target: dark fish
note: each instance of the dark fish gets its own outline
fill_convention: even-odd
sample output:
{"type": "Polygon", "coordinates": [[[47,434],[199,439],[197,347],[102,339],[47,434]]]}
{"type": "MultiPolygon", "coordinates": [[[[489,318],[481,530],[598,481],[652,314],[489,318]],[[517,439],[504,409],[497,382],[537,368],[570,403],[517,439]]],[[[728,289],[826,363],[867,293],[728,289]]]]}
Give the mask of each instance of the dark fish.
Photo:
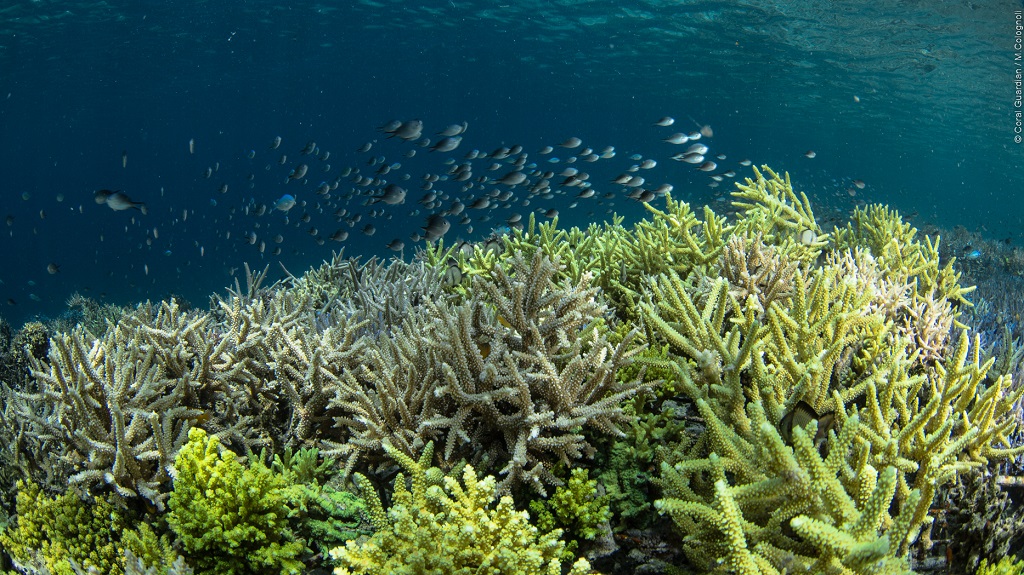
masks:
{"type": "Polygon", "coordinates": [[[316,141],[309,141],[306,145],[300,152],[303,155],[307,155],[312,153],[316,148],[316,141]]]}
{"type": "Polygon", "coordinates": [[[47,269],[48,273],[52,275],[58,273],[60,270],[60,266],[57,264],[52,262],[48,264],[47,269]]]}
{"type": "Polygon", "coordinates": [[[423,126],[423,122],[419,120],[414,120],[401,123],[397,129],[393,131],[393,135],[401,139],[408,141],[418,139],[422,134],[423,126]]]}
{"type": "Polygon", "coordinates": [[[789,412],[784,415],[779,424],[779,431],[785,443],[792,446],[793,430],[798,427],[803,428],[813,420],[817,422],[817,430],[813,442],[823,457],[827,457],[828,446],[827,441],[829,431],[835,428],[837,424],[834,412],[818,415],[809,404],[801,400],[789,412]]]}
{"type": "Polygon", "coordinates": [[[400,251],[404,249],[404,242],[397,238],[395,238],[385,246],[389,249],[393,251],[400,251]]]}
{"type": "Polygon", "coordinates": [[[273,140],[270,146],[270,149],[274,150],[279,148],[280,145],[282,141],[282,139],[280,136],[276,136],[273,140]]]}
{"type": "Polygon", "coordinates": [[[455,150],[461,142],[462,138],[458,135],[453,137],[446,137],[436,143],[431,147],[431,151],[443,152],[447,152],[455,150]]]}
{"type": "Polygon", "coordinates": [[[816,157],[816,152],[812,150],[809,150],[804,154],[806,158],[812,159],[816,157]]]}
{"type": "Polygon", "coordinates": [[[405,189],[395,184],[388,184],[381,193],[381,195],[372,197],[368,203],[373,204],[378,202],[382,202],[389,205],[394,205],[403,204],[407,193],[405,189]]]}
{"type": "Polygon", "coordinates": [[[438,214],[433,214],[428,218],[427,222],[423,228],[424,234],[424,238],[428,241],[433,241],[443,236],[450,228],[451,223],[442,216],[438,214]]]}
{"type": "Polygon", "coordinates": [[[571,149],[579,146],[582,144],[582,140],[577,137],[570,137],[561,143],[560,146],[562,147],[571,149]]]}
{"type": "Polygon", "coordinates": [[[527,175],[520,171],[514,171],[505,175],[494,182],[510,186],[514,186],[523,183],[527,179],[527,175]]]}
{"type": "Polygon", "coordinates": [[[376,233],[376,227],[371,224],[367,224],[363,229],[362,231],[365,235],[370,236],[374,235],[375,231],[376,233]]]}
{"type": "Polygon", "coordinates": [[[308,170],[308,166],[305,164],[301,164],[293,169],[289,175],[289,180],[297,180],[303,178],[306,174],[308,170]]]}

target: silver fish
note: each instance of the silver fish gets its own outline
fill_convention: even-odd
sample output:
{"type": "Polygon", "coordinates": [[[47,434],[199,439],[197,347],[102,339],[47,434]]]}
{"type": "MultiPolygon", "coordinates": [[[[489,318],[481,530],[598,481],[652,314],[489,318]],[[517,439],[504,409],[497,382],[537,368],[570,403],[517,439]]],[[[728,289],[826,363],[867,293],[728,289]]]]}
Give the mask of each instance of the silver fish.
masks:
{"type": "Polygon", "coordinates": [[[105,202],[109,207],[115,211],[121,211],[129,209],[137,209],[145,215],[148,211],[145,204],[141,202],[135,202],[128,196],[122,192],[118,191],[112,193],[106,198],[105,202]]]}

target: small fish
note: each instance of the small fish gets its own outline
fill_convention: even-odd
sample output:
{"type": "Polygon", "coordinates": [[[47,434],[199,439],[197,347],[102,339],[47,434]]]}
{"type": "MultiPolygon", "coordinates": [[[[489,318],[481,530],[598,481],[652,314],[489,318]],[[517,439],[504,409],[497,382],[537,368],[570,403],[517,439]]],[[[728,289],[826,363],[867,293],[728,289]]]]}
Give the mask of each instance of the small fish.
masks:
{"type": "MultiPolygon", "coordinates": [[[[105,198],[105,204],[115,211],[121,211],[129,209],[135,209],[140,211],[145,216],[148,212],[145,204],[141,202],[135,202],[128,196],[122,192],[117,191],[111,193],[105,198]]],[[[96,196],[97,203],[104,203],[99,201],[99,196],[96,196]]]]}
{"type": "Polygon", "coordinates": [[[127,167],[128,156],[126,151],[122,151],[122,167],[125,168],[127,167]]]}
{"type": "Polygon", "coordinates": [[[527,179],[527,175],[520,171],[514,171],[505,175],[494,182],[510,186],[514,186],[523,183],[527,179]]]}
{"type": "Polygon", "coordinates": [[[60,266],[57,264],[52,262],[47,265],[47,269],[48,273],[52,275],[57,274],[60,270],[60,266]]]}
{"type": "Polygon", "coordinates": [[[662,140],[671,144],[682,144],[688,142],[689,138],[686,134],[682,133],[676,133],[662,140]]]}
{"type": "Polygon", "coordinates": [[[818,415],[811,405],[802,400],[787,413],[783,417],[779,424],[779,432],[786,444],[792,445],[793,432],[797,427],[804,428],[812,421],[817,421],[817,431],[812,441],[823,457],[827,457],[827,446],[828,432],[837,426],[834,412],[818,415]]]}
{"type": "Polygon", "coordinates": [[[438,214],[433,214],[428,218],[427,222],[423,228],[424,234],[424,238],[428,241],[433,241],[443,236],[450,228],[451,223],[442,216],[438,214]]]}
{"type": "Polygon", "coordinates": [[[454,124],[450,125],[446,128],[437,134],[443,137],[450,137],[457,136],[465,132],[468,127],[468,122],[464,122],[461,124],[454,124]]]}
{"type": "Polygon", "coordinates": [[[577,137],[570,137],[561,143],[560,146],[566,148],[572,149],[578,147],[582,144],[582,140],[577,137]]]}
{"type": "Polygon", "coordinates": [[[750,166],[752,164],[751,160],[747,159],[744,159],[739,162],[740,165],[746,167],[746,166],[750,166]]]}
{"type": "Polygon", "coordinates": [[[657,126],[665,127],[673,125],[675,121],[674,118],[665,116],[653,124],[657,126]]]}
{"type": "Polygon", "coordinates": [[[717,164],[712,161],[706,161],[698,167],[699,170],[707,172],[713,171],[717,168],[717,164]]]}
{"type": "Polygon", "coordinates": [[[281,211],[286,212],[295,206],[296,200],[293,195],[287,194],[283,194],[280,198],[276,200],[273,206],[273,209],[281,211]]]}
{"type": "Polygon", "coordinates": [[[816,152],[812,150],[809,150],[804,153],[804,156],[810,159],[812,159],[816,157],[816,152]]]}
{"type": "Polygon", "coordinates": [[[371,236],[375,234],[376,230],[375,226],[372,225],[372,224],[368,224],[363,228],[362,233],[368,236],[371,236]]]}
{"type": "Polygon", "coordinates": [[[305,176],[308,171],[308,165],[304,164],[300,164],[290,172],[288,179],[291,180],[297,180],[301,179],[305,176]]]}
{"type": "Polygon", "coordinates": [[[852,181],[853,185],[857,187],[859,189],[864,189],[866,185],[864,181],[857,179],[852,181]]]}
{"type": "Polygon", "coordinates": [[[389,205],[398,205],[404,203],[407,192],[404,188],[392,183],[387,185],[379,196],[375,196],[370,199],[369,204],[374,204],[378,202],[382,202],[389,205]]]}
{"type": "Polygon", "coordinates": [[[303,155],[307,155],[312,153],[316,148],[316,141],[309,141],[303,149],[299,152],[303,155]]]}
{"type": "Polygon", "coordinates": [[[421,137],[423,128],[423,122],[419,120],[411,120],[413,121],[402,122],[398,128],[393,131],[393,136],[397,137],[403,140],[408,141],[414,140],[421,137]]]}
{"type": "Polygon", "coordinates": [[[269,149],[274,150],[278,149],[281,144],[282,140],[281,136],[276,136],[272,141],[271,145],[270,145],[269,149]]]}
{"type": "Polygon", "coordinates": [[[395,238],[385,246],[389,249],[393,251],[399,251],[403,250],[405,246],[403,241],[401,239],[395,238]]]}
{"type": "Polygon", "coordinates": [[[190,154],[194,154],[195,150],[195,142],[194,138],[189,140],[188,146],[189,152],[190,154]]]}
{"type": "Polygon", "coordinates": [[[431,147],[431,151],[442,152],[447,152],[455,150],[461,142],[462,138],[458,135],[453,137],[447,137],[437,142],[431,147]]]}

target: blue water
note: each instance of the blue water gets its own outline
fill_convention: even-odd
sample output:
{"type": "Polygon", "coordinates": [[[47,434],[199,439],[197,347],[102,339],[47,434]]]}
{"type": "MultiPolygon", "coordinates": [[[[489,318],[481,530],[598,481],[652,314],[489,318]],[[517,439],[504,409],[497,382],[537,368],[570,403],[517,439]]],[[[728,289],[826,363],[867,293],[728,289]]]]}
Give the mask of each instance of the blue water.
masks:
{"type": "MultiPolygon", "coordinates": [[[[712,125],[711,154],[726,154],[720,168],[751,174],[734,163],[744,158],[788,172],[818,207],[819,219],[839,218],[859,202],[885,202],[915,217],[915,225],[963,226],[1024,242],[1024,148],[1013,142],[1014,12],[1021,2],[950,3],[920,2],[586,2],[380,1],[318,3],[129,1],[77,2],[40,0],[5,4],[0,10],[0,215],[12,223],[0,225],[0,304],[9,322],[60,314],[72,292],[120,304],[177,293],[204,307],[209,294],[233,282],[243,264],[301,273],[346,244],[346,255],[392,255],[384,246],[393,238],[404,238],[407,258],[417,245],[408,238],[426,219],[418,203],[423,173],[444,173],[446,158],[520,144],[540,164],[536,151],[575,135],[597,150],[614,144],[618,156],[586,166],[599,193],[616,192],[613,206],[590,198],[569,209],[574,192],[495,213],[469,233],[455,222],[445,240],[478,238],[512,213],[557,207],[561,226],[606,220],[610,209],[636,220],[644,211],[608,181],[631,165],[634,152],[658,160],[658,167],[640,175],[676,186],[673,196],[723,209],[722,194],[731,183],[708,189],[708,175],[668,158],[681,150],[659,140],[671,133],[712,125]],[[329,206],[316,210],[314,187],[352,165],[371,173],[365,162],[377,153],[404,166],[390,176],[409,173],[407,204],[388,208],[392,219],[377,218],[374,237],[359,233],[369,219],[359,197],[346,206],[365,215],[346,241],[317,244],[309,228],[326,238],[338,228],[329,206]],[[428,138],[451,123],[469,122],[462,146],[446,155],[385,139],[375,128],[393,119],[422,119],[428,138]],[[330,153],[331,173],[317,174],[320,160],[311,160],[307,182],[283,183],[309,140],[330,153]],[[92,201],[95,189],[122,189],[149,212],[115,212],[92,201]],[[285,192],[308,204],[285,213],[245,216],[244,205],[271,204],[285,192]],[[242,238],[251,231],[268,244],[265,254],[242,238]],[[651,125],[666,114],[678,120],[671,129],[651,125]],[[855,178],[867,183],[854,197],[846,193],[855,178]],[[281,257],[270,255],[278,232],[283,236],[281,257]],[[376,139],[374,150],[362,155],[355,150],[376,139]],[[268,150],[275,135],[283,138],[280,150],[268,150]],[[294,226],[303,208],[312,221],[294,226]]],[[[502,175],[484,170],[490,160],[474,160],[475,174],[502,175]]],[[[466,196],[450,183],[438,186],[453,197],[466,196]]]]}

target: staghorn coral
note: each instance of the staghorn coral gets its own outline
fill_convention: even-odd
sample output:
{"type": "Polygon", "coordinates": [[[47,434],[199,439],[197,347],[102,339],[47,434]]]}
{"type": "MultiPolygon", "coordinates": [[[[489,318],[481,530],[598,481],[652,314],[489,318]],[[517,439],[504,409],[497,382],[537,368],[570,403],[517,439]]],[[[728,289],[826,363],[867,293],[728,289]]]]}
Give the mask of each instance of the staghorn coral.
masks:
{"type": "Polygon", "coordinates": [[[934,243],[929,236],[922,242],[916,238],[917,229],[902,220],[899,214],[883,205],[869,205],[855,210],[845,228],[836,228],[834,232],[836,250],[867,248],[877,261],[885,276],[896,282],[916,285],[916,294],[924,295],[931,294],[939,299],[944,299],[956,306],[970,306],[965,297],[975,288],[962,286],[959,282],[961,274],[954,269],[955,258],[949,258],[943,266],[940,262],[939,247],[941,238],[936,237],[934,243]]]}
{"type": "Polygon", "coordinates": [[[123,497],[143,496],[162,508],[161,486],[169,480],[168,469],[192,422],[203,411],[188,407],[191,381],[174,372],[174,368],[186,369],[207,346],[201,331],[207,319],[178,315],[175,306],[164,304],[153,325],[124,321],[97,340],[81,329],[53,336],[47,361],[33,360],[33,373],[40,388],[35,392],[14,392],[17,418],[28,424],[28,431],[36,440],[26,447],[34,461],[45,467],[75,470],[69,481],[86,486],[107,484],[123,497]]]}
{"type": "Polygon", "coordinates": [[[444,443],[442,457],[448,466],[461,459],[502,468],[499,490],[505,492],[515,483],[527,482],[543,494],[545,485],[561,483],[549,471],[554,462],[567,463],[594,452],[580,431],[587,426],[604,433],[619,434],[616,424],[626,419],[619,403],[652,383],[617,381],[616,372],[640,349],[632,347],[632,335],[613,348],[597,328],[603,310],[586,276],[572,289],[558,289],[551,284],[558,267],[538,250],[529,263],[519,253],[494,269],[490,280],[474,279],[474,298],[459,305],[428,301],[422,316],[411,315],[404,329],[370,349],[359,372],[346,375],[345,389],[330,405],[351,414],[336,419],[336,426],[350,429],[351,437],[345,444],[335,444],[327,453],[347,457],[346,469],[353,469],[355,458],[381,452],[386,441],[410,456],[432,439],[444,443]]]}
{"type": "Polygon", "coordinates": [[[757,167],[752,167],[755,178],[746,178],[744,183],[736,182],[737,190],[732,192],[733,197],[743,201],[733,201],[732,205],[742,210],[743,216],[731,231],[735,235],[753,236],[760,234],[766,243],[773,246],[778,254],[790,261],[814,262],[829,242],[829,236],[824,234],[816,222],[810,202],[803,192],[796,194],[787,172],[782,177],[765,164],[759,171],[757,167]]]}
{"type": "MultiPolygon", "coordinates": [[[[497,493],[495,477],[478,478],[472,466],[464,466],[461,482],[429,466],[433,453],[433,443],[428,443],[418,461],[395,449],[388,447],[388,453],[396,458],[411,479],[411,490],[406,485],[405,475],[398,473],[391,506],[386,512],[379,497],[363,476],[356,476],[370,506],[376,533],[362,545],[352,541],[330,551],[331,557],[341,564],[335,570],[336,575],[364,574],[397,575],[423,573],[465,574],[483,572],[517,575],[560,575],[562,571],[560,557],[564,544],[559,539],[561,530],[542,533],[530,523],[526,512],[516,510],[511,496],[505,495],[495,504],[497,493]]],[[[589,572],[589,563],[581,558],[571,567],[570,575],[584,575],[589,572]]]]}
{"type": "MultiPolygon", "coordinates": [[[[667,496],[658,503],[685,532],[684,550],[699,567],[709,568],[723,561],[738,573],[769,573],[798,570],[850,572],[905,571],[907,549],[923,530],[925,539],[933,519],[927,514],[938,487],[969,469],[1019,453],[1008,438],[1016,424],[1014,407],[1022,395],[1006,377],[986,379],[992,361],[983,362],[964,333],[951,349],[917,336],[926,322],[943,339],[952,321],[947,298],[966,291],[953,288],[919,245],[920,270],[885,264],[855,248],[846,255],[832,255],[843,264],[822,268],[810,265],[793,275],[793,294],[786,300],[775,300],[764,315],[755,297],[738,298],[726,280],[666,273],[652,281],[641,309],[652,344],[669,343],[669,358],[651,363],[676,371],[674,386],[695,403],[707,429],[698,440],[667,455],[660,481],[667,496]],[[790,423],[799,403],[814,416],[808,426],[790,423]],[[938,286],[930,291],[915,290],[910,281],[938,286]],[[912,319],[898,328],[895,320],[905,317],[912,319]],[[935,297],[929,307],[913,308],[935,297]],[[893,295],[899,303],[883,301],[893,295]]],[[[785,225],[760,226],[756,219],[736,229],[790,229],[785,225]]],[[[775,246],[793,241],[784,233],[764,236],[775,246]]],[[[765,213],[794,215],[778,206],[765,213]]]]}
{"type": "Polygon", "coordinates": [[[730,294],[739,301],[746,301],[748,296],[754,296],[754,302],[759,306],[761,316],[767,311],[773,301],[784,300],[790,296],[793,288],[792,278],[797,268],[796,262],[790,262],[775,253],[773,248],[763,243],[760,233],[752,238],[740,235],[731,236],[722,255],[720,263],[723,275],[730,284],[730,294]]]}

